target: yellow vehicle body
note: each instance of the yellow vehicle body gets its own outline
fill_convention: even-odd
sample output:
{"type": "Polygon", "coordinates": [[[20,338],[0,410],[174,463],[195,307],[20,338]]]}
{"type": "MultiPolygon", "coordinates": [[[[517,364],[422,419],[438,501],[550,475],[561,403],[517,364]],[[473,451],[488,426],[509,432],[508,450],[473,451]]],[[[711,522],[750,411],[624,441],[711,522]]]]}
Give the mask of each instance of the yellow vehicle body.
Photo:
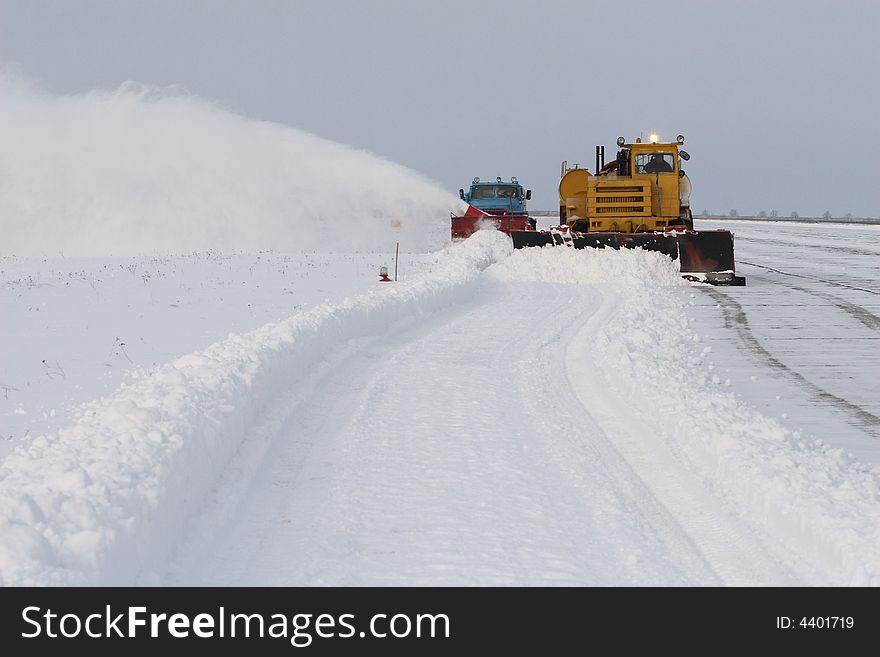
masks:
{"type": "Polygon", "coordinates": [[[577,166],[570,168],[564,162],[559,189],[561,219],[575,232],[611,232],[634,233],[661,231],[672,225],[684,225],[692,229],[692,217],[689,206],[690,182],[681,167],[682,155],[678,149],[684,138],[672,143],[643,142],[627,143],[622,138],[617,141],[620,148],[616,159],[601,168],[595,175],[577,166]]]}
{"type": "Polygon", "coordinates": [[[515,248],[570,247],[576,249],[637,249],[661,253],[677,262],[682,276],[690,280],[719,285],[745,285],[745,278],[736,274],[732,232],[722,229],[694,230],[690,201],[691,185],[680,164],[690,159],[689,154],[680,148],[685,138],[680,134],[674,142],[662,142],[653,134],[649,141],[629,143],[621,136],[617,141],[619,149],[614,160],[605,165],[604,146],[596,146],[596,175],[579,166],[569,167],[563,162],[559,188],[561,225],[544,230],[512,230],[508,232],[515,248]]]}

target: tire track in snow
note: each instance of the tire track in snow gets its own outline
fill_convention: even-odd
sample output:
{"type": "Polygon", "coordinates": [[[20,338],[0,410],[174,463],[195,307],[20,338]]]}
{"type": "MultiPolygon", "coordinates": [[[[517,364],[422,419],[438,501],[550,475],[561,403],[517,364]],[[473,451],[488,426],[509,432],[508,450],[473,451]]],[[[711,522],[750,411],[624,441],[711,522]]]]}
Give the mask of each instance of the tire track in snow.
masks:
{"type": "Polygon", "coordinates": [[[868,328],[876,332],[880,332],[880,318],[861,306],[850,302],[838,296],[832,294],[810,289],[796,285],[772,281],[777,283],[806,294],[814,296],[829,302],[839,309],[848,314],[868,328]]]}
{"type": "MultiPolygon", "coordinates": [[[[522,317],[507,309],[503,315],[522,330],[507,336],[507,343],[492,359],[493,379],[503,382],[503,395],[488,393],[479,399],[480,405],[499,407],[505,431],[511,436],[510,448],[520,451],[521,503],[531,505],[530,517],[542,517],[543,531],[536,525],[523,534],[552,536],[555,548],[538,556],[527,538],[521,539],[520,582],[540,583],[641,584],[685,582],[691,584],[790,584],[797,579],[773,557],[755,529],[727,511],[722,500],[712,497],[704,483],[690,473],[692,466],[682,454],[670,458],[671,444],[645,448],[642,443],[660,440],[649,426],[637,437],[611,422],[612,436],[593,416],[602,404],[600,395],[585,404],[575,392],[567,364],[570,345],[583,336],[584,325],[591,325],[594,308],[603,308],[603,297],[578,286],[531,284],[529,288],[538,293],[526,294],[507,308],[530,309],[522,317]],[[544,580],[535,580],[528,563],[544,568],[544,580]],[[597,570],[576,566],[586,560],[603,566],[597,570]],[[646,545],[663,551],[646,554],[646,545]]],[[[435,357],[422,341],[395,355],[388,371],[393,372],[420,355],[427,355],[429,364],[435,357]]],[[[473,335],[473,329],[459,328],[468,318],[460,318],[441,330],[452,337],[449,347],[462,347],[455,335],[473,335]]],[[[374,409],[383,403],[380,394],[364,400],[363,409],[374,409]]],[[[374,391],[387,391],[393,383],[387,379],[376,384],[374,391]]],[[[359,460],[368,464],[371,451],[365,451],[359,460]]],[[[504,340],[503,334],[494,333],[491,340],[504,340]]],[[[481,319],[476,325],[494,326],[481,319]]]]}
{"type": "Polygon", "coordinates": [[[663,429],[639,421],[629,407],[629,403],[608,393],[609,385],[592,355],[589,337],[594,335],[604,320],[602,315],[609,312],[607,306],[580,328],[568,347],[567,368],[571,390],[576,394],[582,404],[589,407],[596,421],[621,457],[672,516],[677,527],[684,531],[723,585],[792,585],[798,578],[784,566],[779,555],[774,555],[757,527],[741,519],[729,509],[725,500],[712,494],[711,483],[701,479],[695,466],[681,449],[663,437],[663,429]]]}
{"type": "Polygon", "coordinates": [[[713,288],[700,286],[701,290],[713,297],[721,307],[725,323],[725,328],[734,329],[744,345],[760,363],[767,365],[792,379],[812,396],[815,401],[835,408],[846,415],[854,424],[876,437],[880,438],[880,417],[849,401],[831,393],[816,384],[797,371],[789,367],[764,347],[752,332],[747,315],[743,307],[731,296],[713,288]]]}
{"type": "MultiPolygon", "coordinates": [[[[536,466],[545,466],[547,480],[564,471],[572,482],[588,477],[603,482],[603,490],[615,503],[600,505],[601,509],[623,508],[642,523],[646,539],[656,537],[676,556],[676,565],[693,583],[708,584],[723,581],[671,509],[667,508],[619,451],[574,392],[566,364],[569,345],[601,305],[602,296],[592,291],[587,295],[578,290],[584,299],[573,304],[571,299],[561,299],[560,310],[548,323],[546,316],[537,318],[532,341],[513,341],[504,352],[517,356],[502,359],[497,367],[518,393],[507,397],[507,414],[515,419],[516,426],[530,427],[529,434],[544,437],[543,452],[553,457],[552,470],[546,461],[535,462],[536,466]],[[538,431],[535,418],[540,424],[550,426],[552,431],[538,431]],[[584,307],[590,308],[592,312],[583,312],[584,307]]],[[[644,581],[644,571],[657,564],[645,564],[635,552],[619,565],[628,570],[632,582],[644,581]]],[[[566,504],[566,496],[556,496],[553,501],[558,517],[577,516],[566,504]]],[[[601,522],[609,526],[622,521],[609,513],[601,522]]]]}
{"type": "Polygon", "coordinates": [[[850,255],[861,255],[876,258],[880,252],[842,246],[837,246],[826,244],[814,244],[807,242],[790,241],[770,238],[763,238],[758,239],[746,237],[737,237],[737,241],[751,242],[759,244],[789,247],[806,248],[830,252],[838,252],[850,255]]]}
{"type": "Polygon", "coordinates": [[[737,263],[744,264],[787,276],[800,278],[830,285],[859,291],[877,295],[880,295],[880,291],[876,290],[852,285],[838,281],[834,281],[813,276],[790,272],[752,262],[737,259],[737,263]]]}

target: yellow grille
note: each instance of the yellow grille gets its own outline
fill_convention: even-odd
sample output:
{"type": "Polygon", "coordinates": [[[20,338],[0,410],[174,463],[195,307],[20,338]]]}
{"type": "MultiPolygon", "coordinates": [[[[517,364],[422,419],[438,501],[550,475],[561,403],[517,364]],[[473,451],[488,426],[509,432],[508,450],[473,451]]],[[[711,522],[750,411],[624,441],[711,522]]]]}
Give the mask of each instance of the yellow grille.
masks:
{"type": "Polygon", "coordinates": [[[590,178],[587,199],[587,215],[595,217],[621,217],[649,217],[651,213],[651,181],[640,181],[629,179],[613,180],[590,178]]]}
{"type": "Polygon", "coordinates": [[[614,193],[644,193],[644,184],[635,184],[629,183],[618,185],[614,185],[607,183],[597,183],[595,186],[597,193],[605,192],[614,193]]]}
{"type": "Polygon", "coordinates": [[[642,203],[646,199],[642,196],[600,196],[595,199],[596,203],[610,204],[613,203],[642,203]]]}
{"type": "Polygon", "coordinates": [[[632,215],[630,214],[638,215],[645,214],[645,208],[641,206],[616,206],[604,207],[601,206],[590,209],[597,214],[621,214],[632,215]]]}

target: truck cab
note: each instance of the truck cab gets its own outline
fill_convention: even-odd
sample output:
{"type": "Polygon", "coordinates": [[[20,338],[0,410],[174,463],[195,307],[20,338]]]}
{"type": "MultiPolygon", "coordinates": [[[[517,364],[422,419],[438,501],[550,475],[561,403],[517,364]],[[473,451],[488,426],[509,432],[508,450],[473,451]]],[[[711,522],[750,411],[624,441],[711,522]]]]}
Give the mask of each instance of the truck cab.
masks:
{"type": "Polygon", "coordinates": [[[531,197],[531,190],[524,190],[515,177],[511,178],[509,182],[504,182],[500,176],[492,182],[483,182],[478,178],[474,178],[467,193],[463,189],[459,190],[460,198],[469,204],[467,210],[462,216],[451,216],[451,236],[453,240],[464,239],[483,227],[490,226],[497,230],[507,233],[514,231],[535,231],[536,221],[528,216],[526,203],[531,197]]]}
{"type": "Polygon", "coordinates": [[[460,198],[475,208],[492,215],[508,215],[523,216],[527,215],[526,201],[531,198],[531,190],[524,190],[515,177],[511,178],[509,182],[504,182],[498,176],[494,182],[483,182],[478,178],[474,178],[469,191],[459,190],[460,198]]]}

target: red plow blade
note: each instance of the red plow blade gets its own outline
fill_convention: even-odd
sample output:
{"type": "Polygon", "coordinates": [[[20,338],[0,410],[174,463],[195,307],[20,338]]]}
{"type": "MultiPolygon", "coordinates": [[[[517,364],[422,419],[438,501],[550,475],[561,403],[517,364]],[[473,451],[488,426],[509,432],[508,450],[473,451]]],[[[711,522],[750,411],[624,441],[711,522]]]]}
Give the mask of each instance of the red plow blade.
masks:
{"type": "Polygon", "coordinates": [[[464,215],[451,217],[451,239],[465,239],[477,231],[484,228],[498,230],[509,234],[515,231],[534,232],[533,228],[528,215],[496,214],[490,214],[469,205],[464,215]]]}

